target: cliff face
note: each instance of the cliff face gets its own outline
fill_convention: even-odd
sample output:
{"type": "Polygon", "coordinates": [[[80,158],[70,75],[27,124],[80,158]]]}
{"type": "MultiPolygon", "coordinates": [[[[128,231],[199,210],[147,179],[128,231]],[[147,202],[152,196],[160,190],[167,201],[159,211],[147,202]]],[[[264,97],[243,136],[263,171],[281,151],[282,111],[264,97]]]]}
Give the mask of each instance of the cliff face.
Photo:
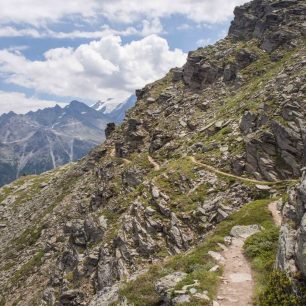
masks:
{"type": "MultiPolygon", "coordinates": [[[[159,265],[180,252],[180,259],[188,258],[190,249],[199,245],[216,226],[247,203],[259,198],[280,195],[300,177],[305,161],[306,130],[305,103],[305,2],[293,0],[279,1],[257,0],[235,9],[235,18],[231,26],[228,37],[214,45],[191,52],[184,67],[171,70],[164,78],[137,91],[137,104],[128,113],[122,125],[108,130],[106,142],[80,161],[40,176],[26,177],[1,189],[0,260],[0,289],[4,305],[105,305],[134,302],[127,300],[122,287],[124,281],[137,280],[153,264],[159,265]]],[[[293,228],[283,225],[278,260],[279,267],[288,269],[287,258],[299,271],[305,272],[304,241],[304,182],[296,193],[296,199],[291,195],[284,209],[295,222],[293,228]],[[291,236],[296,243],[290,256],[285,255],[291,236]]],[[[208,258],[205,263],[194,263],[182,274],[176,264],[153,275],[160,277],[175,273],[166,281],[179,280],[199,270],[203,281],[211,266],[208,258]]],[[[160,279],[155,295],[147,296],[146,305],[155,305],[167,299],[160,279]]],[[[148,280],[139,281],[139,295],[145,295],[143,287],[148,280]]],[[[203,294],[196,305],[203,305],[203,294]]]]}
{"type": "Polygon", "coordinates": [[[297,187],[290,189],[289,194],[288,201],[285,202],[282,208],[283,222],[280,233],[279,242],[279,246],[276,265],[279,269],[283,270],[292,275],[301,272],[305,278],[306,276],[306,183],[305,172],[302,177],[302,182],[297,187]]]}

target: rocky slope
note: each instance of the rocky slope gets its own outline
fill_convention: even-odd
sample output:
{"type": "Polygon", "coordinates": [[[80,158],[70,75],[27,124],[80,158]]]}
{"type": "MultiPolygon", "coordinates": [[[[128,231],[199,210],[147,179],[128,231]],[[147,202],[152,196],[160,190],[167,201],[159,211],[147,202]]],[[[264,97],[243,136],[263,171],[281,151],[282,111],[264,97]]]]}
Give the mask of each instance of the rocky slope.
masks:
{"type": "Polygon", "coordinates": [[[126,110],[130,108],[133,101],[132,99],[122,103],[116,108],[108,113],[97,111],[78,101],[72,101],[69,105],[64,108],[57,106],[40,110],[22,115],[18,115],[12,112],[0,116],[0,186],[10,182],[22,175],[29,174],[38,174],[69,162],[77,160],[84,156],[95,146],[101,143],[105,140],[105,135],[104,131],[108,123],[113,121],[118,122],[122,121],[126,110]]]}
{"type": "Polygon", "coordinates": [[[79,162],[70,164],[39,176],[25,177],[1,189],[0,198],[0,289],[3,305],[169,305],[183,302],[187,305],[210,304],[215,295],[221,271],[211,269],[217,264],[208,249],[218,249],[220,240],[236,222],[251,224],[261,221],[257,214],[266,214],[264,206],[271,200],[252,202],[257,199],[280,197],[290,190],[289,197],[283,196],[284,223],[281,232],[277,264],[291,276],[297,269],[305,279],[305,198],[304,183],[299,187],[295,187],[302,174],[305,163],[306,128],[305,105],[305,67],[306,63],[305,36],[305,1],[291,0],[256,0],[236,9],[228,37],[214,45],[191,52],[184,67],[171,70],[164,78],[137,91],[137,105],[129,111],[123,124],[108,129],[107,140],[79,162]]]}

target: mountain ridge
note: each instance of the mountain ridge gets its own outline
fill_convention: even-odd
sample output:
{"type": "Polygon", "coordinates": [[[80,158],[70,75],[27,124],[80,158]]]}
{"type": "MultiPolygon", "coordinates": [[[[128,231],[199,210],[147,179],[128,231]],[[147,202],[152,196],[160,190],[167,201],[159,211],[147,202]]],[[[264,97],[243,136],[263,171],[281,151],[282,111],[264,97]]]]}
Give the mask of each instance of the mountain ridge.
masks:
{"type": "Polygon", "coordinates": [[[0,115],[0,167],[2,175],[0,177],[0,186],[10,182],[21,175],[30,174],[38,174],[64,164],[70,162],[80,159],[85,155],[95,146],[101,143],[105,140],[105,130],[108,123],[113,122],[119,123],[124,119],[125,113],[128,109],[134,105],[134,96],[123,102],[108,113],[98,111],[82,102],[74,100],[64,107],[57,106],[31,111],[25,114],[18,114],[11,112],[0,115]],[[52,147],[58,148],[54,154],[52,147]],[[36,162],[32,161],[36,158],[36,162]]]}

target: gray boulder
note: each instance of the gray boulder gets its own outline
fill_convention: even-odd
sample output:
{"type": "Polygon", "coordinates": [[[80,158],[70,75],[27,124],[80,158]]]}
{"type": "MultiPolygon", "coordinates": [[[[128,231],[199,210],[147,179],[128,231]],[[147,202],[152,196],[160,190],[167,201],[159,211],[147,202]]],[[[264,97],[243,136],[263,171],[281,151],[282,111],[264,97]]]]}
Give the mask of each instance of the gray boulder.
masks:
{"type": "Polygon", "coordinates": [[[155,285],[156,292],[158,293],[161,298],[161,300],[165,302],[166,304],[164,305],[170,305],[172,291],[178,283],[184,279],[187,275],[186,273],[182,272],[175,272],[173,273],[168,275],[158,280],[155,285]]]}
{"type": "Polygon", "coordinates": [[[241,238],[245,239],[252,235],[261,231],[261,227],[259,225],[255,224],[254,225],[242,226],[243,225],[235,226],[233,227],[230,232],[230,235],[236,238],[241,238]]]}
{"type": "Polygon", "coordinates": [[[114,131],[116,127],[115,123],[108,123],[105,130],[105,134],[106,138],[109,138],[114,131]]]}

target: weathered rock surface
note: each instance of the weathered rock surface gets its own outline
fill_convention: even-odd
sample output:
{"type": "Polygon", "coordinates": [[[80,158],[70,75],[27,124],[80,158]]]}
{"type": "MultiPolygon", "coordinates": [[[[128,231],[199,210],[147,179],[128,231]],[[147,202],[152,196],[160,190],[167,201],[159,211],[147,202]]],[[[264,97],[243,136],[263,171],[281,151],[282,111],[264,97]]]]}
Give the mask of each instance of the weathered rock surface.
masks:
{"type": "Polygon", "coordinates": [[[255,225],[244,226],[238,225],[240,226],[234,226],[231,230],[230,235],[233,237],[237,238],[241,238],[245,239],[254,234],[259,232],[261,229],[259,225],[253,224],[255,225]]]}
{"type": "Polygon", "coordinates": [[[175,286],[187,276],[187,274],[183,272],[176,272],[172,274],[170,274],[160,279],[155,285],[156,290],[159,295],[160,295],[162,299],[166,304],[166,305],[170,305],[172,294],[172,292],[175,286]]]}
{"type": "Polygon", "coordinates": [[[298,271],[300,271],[306,277],[306,229],[305,225],[306,219],[306,178],[304,173],[302,178],[302,182],[297,187],[290,189],[288,201],[282,207],[283,223],[281,230],[279,240],[279,245],[277,259],[277,266],[288,273],[289,275],[298,271]]]}

